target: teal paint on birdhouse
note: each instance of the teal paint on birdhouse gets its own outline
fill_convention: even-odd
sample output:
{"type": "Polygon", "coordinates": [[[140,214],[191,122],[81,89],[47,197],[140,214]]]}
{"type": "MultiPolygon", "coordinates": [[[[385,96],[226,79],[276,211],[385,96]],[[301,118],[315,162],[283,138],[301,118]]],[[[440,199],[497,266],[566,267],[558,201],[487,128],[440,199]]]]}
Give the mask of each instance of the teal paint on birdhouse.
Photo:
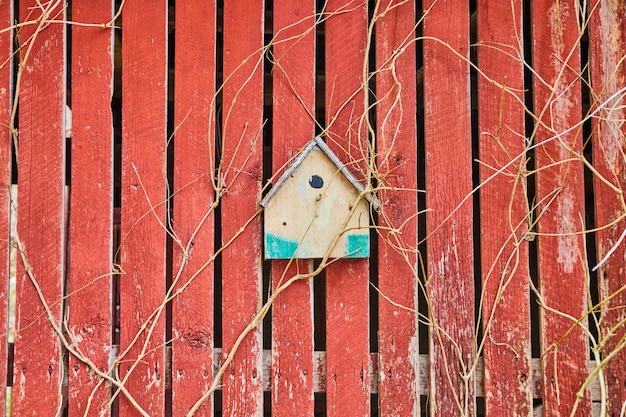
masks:
{"type": "Polygon", "coordinates": [[[369,236],[370,216],[370,204],[373,209],[378,209],[379,203],[374,197],[364,192],[364,188],[354,177],[320,138],[315,138],[302,151],[260,203],[265,209],[264,221],[265,229],[265,259],[304,259],[330,257],[364,258],[370,256],[370,240],[369,236]]]}
{"type": "Polygon", "coordinates": [[[298,248],[298,241],[286,239],[275,235],[271,233],[265,233],[265,259],[289,259],[293,257],[298,248]]]}
{"type": "Polygon", "coordinates": [[[346,257],[352,258],[369,257],[370,255],[370,242],[369,235],[355,234],[351,234],[347,236],[346,253],[345,252],[346,257]]]}

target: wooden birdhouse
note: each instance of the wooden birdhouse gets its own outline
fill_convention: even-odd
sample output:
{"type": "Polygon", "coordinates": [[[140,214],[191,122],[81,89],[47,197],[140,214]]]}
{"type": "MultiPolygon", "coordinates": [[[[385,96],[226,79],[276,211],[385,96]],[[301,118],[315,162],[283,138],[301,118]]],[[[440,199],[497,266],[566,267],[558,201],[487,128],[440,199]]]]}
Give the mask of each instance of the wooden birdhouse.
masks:
{"type": "Polygon", "coordinates": [[[363,195],[364,188],[330,149],[321,138],[315,137],[302,151],[260,203],[265,209],[264,221],[265,259],[322,258],[330,251],[329,257],[365,258],[370,256],[370,203],[374,209],[378,209],[379,202],[369,194],[363,195]]]}

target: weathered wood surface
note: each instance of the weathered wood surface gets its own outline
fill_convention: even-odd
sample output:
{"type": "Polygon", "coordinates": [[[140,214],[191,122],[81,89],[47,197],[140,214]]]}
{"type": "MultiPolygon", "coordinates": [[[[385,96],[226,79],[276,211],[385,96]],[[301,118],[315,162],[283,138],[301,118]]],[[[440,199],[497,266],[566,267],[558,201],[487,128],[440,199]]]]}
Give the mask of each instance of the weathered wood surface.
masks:
{"type": "Polygon", "coordinates": [[[376,33],[376,89],[379,100],[376,110],[377,129],[376,146],[379,185],[382,189],[378,197],[382,203],[378,216],[381,227],[378,238],[378,287],[380,291],[378,313],[379,409],[382,416],[418,416],[420,411],[419,373],[418,298],[419,290],[417,256],[417,165],[415,161],[417,150],[416,102],[414,25],[415,13],[415,3],[407,2],[398,6],[397,2],[386,0],[379,4],[377,12],[381,17],[377,20],[376,33]]]}
{"type": "MultiPolygon", "coordinates": [[[[0,137],[0,279],[0,328],[7,329],[7,331],[0,335],[0,356],[5,359],[8,354],[8,344],[12,335],[8,335],[8,318],[9,283],[10,275],[9,271],[10,255],[10,230],[11,220],[10,195],[12,168],[11,143],[12,137],[9,129],[12,105],[12,68],[13,60],[8,58],[12,52],[13,39],[12,32],[0,33],[0,56],[5,61],[0,67],[0,123],[3,127],[0,137]]],[[[7,1],[0,6],[0,27],[10,27],[13,23],[13,1],[7,1]]],[[[8,361],[0,360],[0,386],[5,386],[7,379],[7,373],[8,361]]],[[[4,411],[6,390],[0,388],[0,413],[4,411]]]]}
{"type": "MultiPolygon", "coordinates": [[[[313,360],[315,364],[314,393],[324,393],[326,389],[326,351],[314,351],[313,360]]],[[[531,359],[530,375],[533,399],[541,399],[542,391],[542,379],[541,360],[537,358],[531,359]]],[[[379,394],[380,378],[378,353],[370,353],[369,357],[370,365],[370,388],[372,394],[379,394]]],[[[264,350],[262,365],[264,380],[264,390],[269,392],[271,381],[272,357],[270,351],[264,350]]],[[[476,385],[475,397],[482,397],[486,394],[483,389],[484,373],[484,363],[482,358],[478,358],[475,371],[476,385]]],[[[429,354],[420,354],[417,361],[420,375],[428,375],[430,367],[429,354]]],[[[589,388],[594,402],[599,402],[602,395],[598,378],[593,378],[590,383],[589,388]]],[[[429,395],[430,386],[428,378],[418,378],[417,385],[420,395],[425,396],[429,395]]],[[[214,374],[224,360],[220,348],[214,348],[214,374]]],[[[591,360],[587,368],[592,369],[597,365],[591,360]]]]}
{"type": "MultiPolygon", "coordinates": [[[[177,3],[175,41],[174,123],[175,127],[174,143],[173,244],[173,290],[178,292],[172,303],[172,415],[183,416],[211,385],[213,377],[214,316],[213,312],[214,292],[214,206],[215,184],[213,179],[215,147],[214,141],[215,93],[215,70],[216,10],[215,1],[196,0],[177,3]]],[[[212,397],[196,412],[196,416],[213,416],[212,397]]]]}
{"type": "MultiPolygon", "coordinates": [[[[69,415],[80,415],[99,416],[107,409],[110,395],[110,384],[100,383],[101,379],[85,362],[85,358],[106,375],[109,371],[112,337],[112,294],[113,178],[113,124],[110,106],[113,84],[113,29],[104,27],[72,26],[72,75],[71,79],[72,135],[71,148],[72,152],[69,239],[72,249],[68,257],[69,279],[69,322],[68,335],[75,349],[86,358],[69,357],[68,408],[69,415]]],[[[72,18],[76,21],[87,23],[108,23],[112,18],[112,2],[73,1],[72,6],[72,18]]]]}
{"type": "MultiPolygon", "coordinates": [[[[165,269],[166,233],[166,209],[165,202],[166,180],[166,151],[167,45],[167,5],[163,3],[148,8],[141,1],[125,1],[122,14],[124,25],[122,48],[122,197],[120,266],[122,270],[120,278],[120,316],[121,320],[120,339],[120,375],[130,393],[145,412],[151,416],[164,415],[165,393],[165,311],[166,273],[165,269]]],[[[139,415],[139,411],[123,395],[120,401],[120,413],[125,416],[139,415]]]]}
{"type": "Polygon", "coordinates": [[[426,188],[428,252],[428,279],[427,288],[431,311],[430,344],[431,369],[430,373],[431,395],[430,400],[431,414],[475,416],[474,390],[475,380],[470,373],[475,362],[474,323],[474,291],[472,217],[472,148],[470,124],[469,20],[468,2],[459,0],[443,2],[424,1],[424,9],[430,8],[424,19],[424,117],[426,164],[426,188]]]}
{"type": "Polygon", "coordinates": [[[342,258],[367,258],[370,254],[369,204],[367,198],[360,198],[363,188],[339,160],[321,138],[317,137],[305,147],[261,202],[264,209],[265,259],[285,259],[342,258]]]}
{"type": "MultiPolygon", "coordinates": [[[[315,134],[315,25],[315,1],[309,0],[296,3],[286,0],[274,1],[273,95],[272,172],[276,174],[315,134]]],[[[274,303],[272,313],[272,363],[271,382],[273,414],[277,416],[311,416],[314,412],[314,398],[315,364],[313,358],[313,290],[312,279],[293,283],[274,303]]],[[[313,270],[313,260],[288,261],[275,259],[272,263],[272,287],[276,288],[299,272],[305,273],[313,270]]]]}
{"type": "Polygon", "coordinates": [[[65,19],[64,9],[60,3],[49,3],[40,9],[36,0],[21,0],[19,4],[20,22],[41,19],[42,25],[32,24],[23,26],[18,33],[21,48],[20,63],[23,67],[19,88],[20,131],[18,156],[19,170],[18,186],[20,190],[18,220],[18,245],[22,251],[17,263],[15,356],[14,361],[13,414],[49,416],[57,413],[62,405],[60,395],[62,369],[61,342],[51,322],[60,327],[62,288],[64,269],[65,227],[64,183],[65,163],[65,49],[65,25],[57,23],[47,25],[42,22],[65,19]]]}
{"type": "Polygon", "coordinates": [[[618,349],[623,349],[625,332],[624,317],[626,274],[624,267],[624,259],[626,255],[626,245],[620,241],[624,234],[624,200],[620,192],[626,188],[626,163],[624,159],[625,113],[626,64],[623,59],[626,48],[626,3],[609,0],[597,0],[590,3],[590,21],[589,30],[591,86],[592,90],[592,111],[597,112],[593,119],[593,161],[597,174],[594,180],[596,227],[602,228],[596,234],[598,263],[608,258],[599,268],[598,277],[602,314],[601,342],[606,342],[602,354],[605,359],[611,358],[604,369],[606,379],[607,415],[619,415],[626,400],[626,350],[614,356],[618,349]]]}
{"type": "MultiPolygon", "coordinates": [[[[327,413],[328,417],[343,416],[369,416],[370,410],[369,364],[367,359],[369,351],[369,264],[367,259],[342,259],[328,266],[326,270],[326,343],[328,375],[326,389],[327,413]]],[[[364,158],[367,154],[367,134],[361,119],[367,108],[362,88],[364,63],[367,56],[367,3],[363,1],[330,0],[326,5],[329,16],[326,22],[326,108],[327,144],[360,181],[365,178],[367,162],[364,158]]]]}
{"type": "Polygon", "coordinates": [[[576,398],[588,374],[586,367],[589,355],[588,337],[584,328],[588,319],[586,315],[587,285],[584,236],[576,233],[582,231],[585,225],[583,166],[578,160],[583,144],[581,121],[580,56],[577,16],[578,6],[575,1],[562,1],[542,0],[532,2],[533,67],[536,74],[533,80],[534,96],[534,112],[537,116],[537,126],[534,140],[536,144],[537,187],[538,251],[539,288],[541,295],[541,352],[543,360],[543,411],[548,415],[569,415],[576,405],[578,415],[591,415],[591,404],[588,392],[582,392],[581,400],[576,398]],[[582,319],[581,325],[575,322],[582,319]]]}
{"type": "MultiPolygon", "coordinates": [[[[179,2],[169,18],[176,21],[172,159],[167,162],[167,2],[149,9],[135,0],[124,2],[122,106],[121,378],[146,415],[183,415],[206,390],[223,359],[221,349],[214,349],[213,263],[215,234],[211,204],[221,196],[223,351],[230,356],[236,340],[268,293],[263,290],[259,199],[263,179],[263,118],[271,115],[272,168],[277,173],[314,136],[315,114],[315,30],[324,41],[326,129],[322,136],[364,184],[375,151],[381,211],[377,260],[339,260],[326,270],[326,352],[314,352],[312,280],[298,282],[277,299],[272,310],[272,349],[262,351],[260,327],[247,336],[223,378],[223,416],[260,416],[271,407],[273,415],[313,415],[315,392],[326,393],[328,416],[369,415],[371,393],[378,394],[380,415],[418,415],[420,395],[428,395],[432,415],[475,415],[475,397],[484,396],[488,415],[535,415],[531,400],[542,398],[542,413],[590,415],[599,409],[590,403],[605,394],[607,412],[618,415],[626,398],[623,344],[625,6],[613,0],[592,0],[588,8],[597,248],[586,248],[581,114],[583,113],[577,1],[535,0],[532,5],[533,109],[538,116],[533,160],[536,201],[526,201],[521,2],[477,2],[478,126],[482,278],[474,277],[472,230],[472,140],[470,131],[469,2],[460,0],[424,1],[424,84],[415,83],[416,45],[411,43],[416,17],[413,3],[381,0],[376,7],[375,43],[367,45],[367,1],[329,0],[323,30],[314,27],[314,2],[276,1],[271,8],[274,39],[272,49],[272,111],[263,116],[263,44],[273,31],[265,28],[263,0],[224,2],[223,28],[216,28],[217,3],[195,1],[179,2]],[[418,355],[415,88],[424,88],[430,356],[418,355]],[[595,380],[587,391],[579,390],[589,374],[586,251],[596,249],[599,266],[605,393],[595,380]],[[528,209],[536,209],[543,359],[530,359],[528,209]],[[172,162],[172,259],[167,263],[166,164],[172,162]],[[186,288],[172,300],[171,339],[164,314],[169,271],[175,290],[186,288]],[[370,312],[370,262],[378,268],[378,317],[370,312]],[[485,379],[474,338],[477,325],[484,326],[485,379]],[[379,352],[370,353],[370,317],[377,317],[379,352]],[[216,46],[224,33],[224,74],[216,74],[216,46]],[[475,285],[483,288],[481,323],[474,323],[475,285]],[[213,102],[216,77],[225,79],[222,101],[213,102]],[[373,46],[378,74],[368,81],[373,46]],[[375,132],[366,133],[364,112],[369,111],[375,132]],[[364,92],[377,99],[377,109],[368,109],[364,92]],[[263,390],[272,392],[272,404],[263,404],[263,390]]],[[[39,14],[56,3],[20,0],[21,50],[14,58],[26,60],[19,80],[19,240],[27,267],[19,258],[17,275],[17,334],[13,367],[13,415],[56,415],[67,398],[68,415],[105,414],[110,392],[104,383],[90,396],[99,380],[78,357],[68,357],[67,394],[61,380],[62,346],[51,324],[61,324],[62,305],[68,311],[66,338],[103,372],[112,362],[112,28],[72,25],[72,45],[64,48],[65,23],[37,25],[39,14]],[[64,140],[65,78],[72,81],[73,140],[64,140]],[[71,142],[70,226],[64,204],[65,148],[71,142]],[[65,73],[65,53],[71,50],[71,78],[65,73]]],[[[0,233],[9,236],[10,137],[0,142],[0,233]]],[[[85,0],[72,1],[72,20],[101,24],[112,17],[112,4],[93,4],[85,0]]],[[[312,261],[272,261],[271,285],[313,268],[312,261]]],[[[11,66],[0,65],[0,120],[10,125],[11,66]]],[[[0,253],[0,311],[7,311],[8,245],[0,253]]],[[[0,6],[3,29],[12,24],[13,3],[5,0],[0,6]]],[[[10,31],[0,32],[0,53],[7,60],[12,43],[10,31]]],[[[121,395],[121,415],[138,415],[138,410],[121,395]]],[[[210,399],[197,415],[211,415],[214,405],[210,399]]],[[[61,7],[45,18],[65,19],[61,7]]],[[[0,338],[0,354],[6,353],[6,334],[0,338]]],[[[8,372],[0,365],[0,383],[8,372]]]]}
{"type": "Polygon", "coordinates": [[[478,7],[478,64],[484,74],[478,78],[479,133],[480,177],[482,185],[480,191],[481,253],[483,299],[482,306],[482,324],[484,331],[485,378],[484,382],[486,411],[488,415],[507,416],[529,416],[532,412],[532,381],[530,373],[531,360],[528,243],[529,208],[526,202],[526,169],[523,94],[524,86],[522,38],[522,5],[520,1],[509,2],[479,2],[478,7]]]}
{"type": "MultiPolygon", "coordinates": [[[[223,348],[225,354],[230,355],[236,339],[251,321],[260,306],[260,300],[263,295],[261,266],[262,258],[262,229],[258,202],[263,174],[262,158],[263,136],[263,62],[264,0],[233,0],[224,3],[224,75],[222,131],[223,148],[220,173],[225,193],[222,199],[222,244],[227,245],[223,252],[222,300],[223,348]]],[[[263,412],[262,361],[261,327],[257,327],[247,335],[239,347],[223,381],[223,416],[261,416],[263,412]]]]}

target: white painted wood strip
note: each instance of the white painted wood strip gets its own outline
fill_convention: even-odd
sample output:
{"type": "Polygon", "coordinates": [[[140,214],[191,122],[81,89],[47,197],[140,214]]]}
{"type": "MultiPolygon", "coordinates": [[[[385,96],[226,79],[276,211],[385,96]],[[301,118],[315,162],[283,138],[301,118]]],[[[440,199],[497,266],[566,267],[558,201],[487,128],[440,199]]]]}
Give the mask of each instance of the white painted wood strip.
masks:
{"type": "MultiPolygon", "coordinates": [[[[314,352],[314,363],[316,364],[314,380],[314,392],[325,392],[326,388],[326,352],[320,351],[314,352]]],[[[539,399],[541,391],[541,364],[539,358],[532,358],[533,398],[539,399]]],[[[270,376],[271,368],[271,350],[263,350],[263,375],[264,391],[268,391],[271,389],[270,384],[271,380],[270,376]]],[[[370,353],[370,370],[371,392],[375,395],[378,391],[378,371],[377,369],[378,357],[377,353],[370,353]]],[[[484,364],[482,358],[479,358],[476,373],[476,397],[483,397],[484,364]]],[[[596,377],[591,383],[589,389],[590,389],[593,401],[601,401],[600,383],[596,377]]],[[[428,355],[423,354],[419,356],[420,375],[429,375],[429,359],[428,355]]],[[[214,352],[214,373],[216,373],[223,361],[221,349],[216,348],[214,352]]],[[[429,388],[427,384],[427,378],[421,378],[419,383],[420,395],[429,395],[429,388]]],[[[595,363],[589,362],[589,373],[596,367],[595,363]]]]}

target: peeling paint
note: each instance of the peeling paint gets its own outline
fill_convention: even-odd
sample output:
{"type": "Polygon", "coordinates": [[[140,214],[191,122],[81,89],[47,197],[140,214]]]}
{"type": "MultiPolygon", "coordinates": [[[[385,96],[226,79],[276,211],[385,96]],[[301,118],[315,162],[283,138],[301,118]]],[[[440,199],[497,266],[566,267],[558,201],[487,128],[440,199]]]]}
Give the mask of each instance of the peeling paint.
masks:
{"type": "Polygon", "coordinates": [[[563,268],[564,272],[569,274],[573,272],[578,258],[577,235],[572,234],[574,230],[571,219],[575,218],[573,212],[574,202],[570,191],[565,190],[558,200],[557,207],[557,216],[555,220],[559,236],[557,238],[558,246],[557,261],[563,268]]]}
{"type": "MultiPolygon", "coordinates": [[[[601,37],[603,41],[599,43],[602,58],[599,69],[602,76],[602,85],[595,86],[595,89],[610,92],[616,92],[625,83],[623,71],[615,71],[623,58],[620,52],[624,43],[621,27],[622,19],[616,19],[620,12],[614,9],[618,7],[601,7],[599,11],[601,37]]],[[[602,115],[603,123],[599,126],[608,130],[605,134],[599,135],[601,143],[608,165],[618,175],[621,167],[619,157],[622,145],[622,129],[626,115],[626,111],[621,104],[619,97],[607,103],[606,110],[602,115]]]]}
{"type": "Polygon", "coordinates": [[[147,381],[149,381],[146,385],[146,391],[149,391],[151,388],[156,387],[160,387],[161,383],[161,376],[158,371],[158,369],[153,370],[149,367],[148,366],[147,373],[147,381]]]}
{"type": "MultiPolygon", "coordinates": [[[[563,2],[555,2],[548,11],[548,19],[550,23],[550,28],[551,48],[550,59],[551,65],[557,73],[563,65],[562,59],[567,53],[571,45],[564,45],[563,35],[565,31],[563,22],[568,20],[570,14],[569,5],[563,2]]],[[[555,93],[551,107],[552,112],[551,117],[554,129],[558,132],[564,131],[570,127],[568,118],[575,106],[577,98],[574,94],[563,94],[570,86],[568,83],[568,77],[561,75],[555,82],[555,93]]],[[[565,159],[570,155],[566,146],[560,146],[560,155],[561,159],[565,159]]]]}

